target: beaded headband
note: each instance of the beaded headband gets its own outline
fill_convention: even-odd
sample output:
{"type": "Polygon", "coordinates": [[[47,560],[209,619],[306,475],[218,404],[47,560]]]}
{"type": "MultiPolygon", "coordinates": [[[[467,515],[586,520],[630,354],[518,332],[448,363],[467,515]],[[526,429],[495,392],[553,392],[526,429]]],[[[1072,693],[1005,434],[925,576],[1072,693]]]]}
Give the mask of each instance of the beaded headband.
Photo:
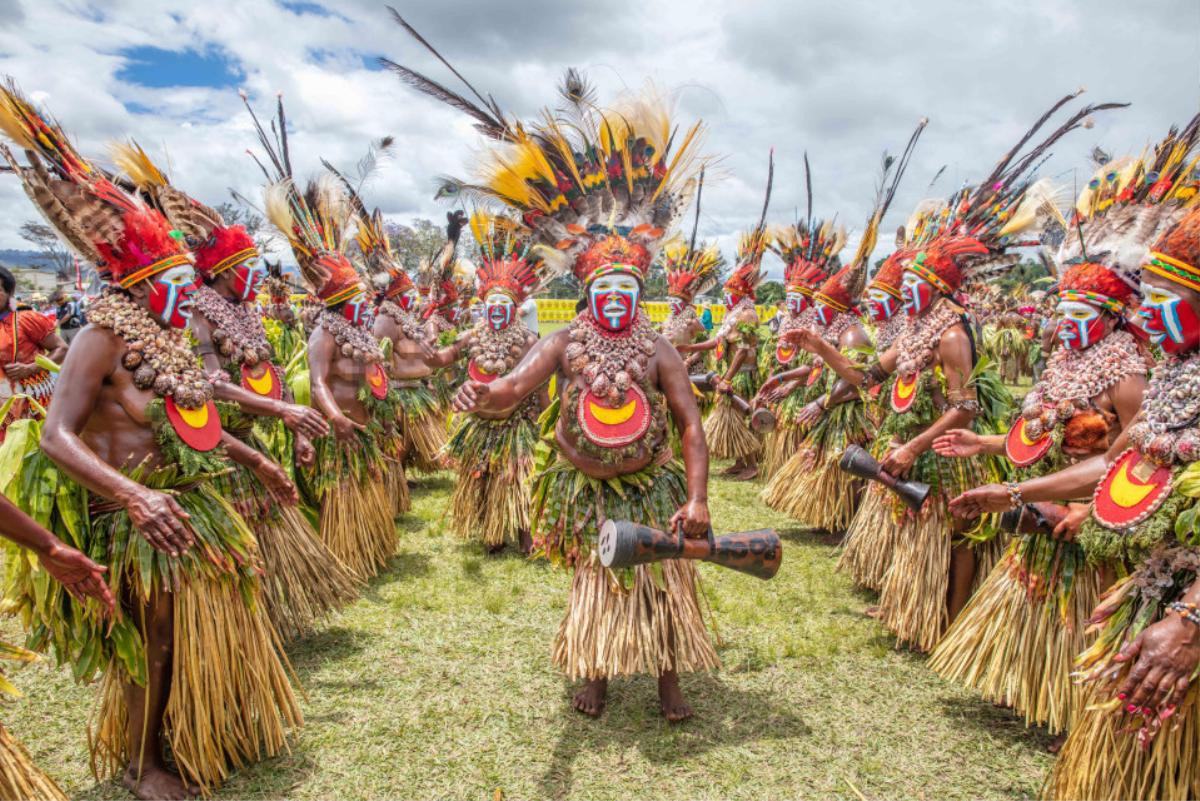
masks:
{"type": "Polygon", "coordinates": [[[129,274],[120,279],[119,286],[126,289],[148,278],[178,266],[185,265],[191,265],[191,258],[185,254],[174,254],[129,274]]]}
{"type": "Polygon", "coordinates": [[[1191,265],[1160,252],[1152,251],[1150,261],[1143,265],[1144,269],[1196,291],[1200,291],[1200,270],[1191,265]]]}

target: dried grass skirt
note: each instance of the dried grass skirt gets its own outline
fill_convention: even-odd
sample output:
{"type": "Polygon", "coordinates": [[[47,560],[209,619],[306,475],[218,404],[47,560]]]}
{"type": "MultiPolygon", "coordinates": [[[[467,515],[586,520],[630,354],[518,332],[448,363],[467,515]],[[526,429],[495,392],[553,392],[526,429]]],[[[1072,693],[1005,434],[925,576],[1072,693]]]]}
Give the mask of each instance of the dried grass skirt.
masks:
{"type": "Polygon", "coordinates": [[[706,441],[712,458],[738,460],[757,456],[762,450],[762,441],[749,427],[747,419],[735,408],[728,395],[720,394],[703,425],[706,441]]]}
{"type": "Polygon", "coordinates": [[[881,590],[901,536],[901,525],[895,517],[893,497],[889,490],[875,483],[869,483],[862,496],[861,502],[847,531],[842,544],[842,552],[837,565],[838,569],[847,572],[856,584],[877,592],[881,590]]]}
{"type": "Polygon", "coordinates": [[[38,768],[31,759],[22,744],[11,735],[4,726],[0,723],[0,801],[66,801],[67,797],[55,782],[38,768]]]}
{"type": "Polygon", "coordinates": [[[335,480],[321,488],[320,538],[338,560],[360,580],[369,579],[385,568],[395,551],[398,541],[393,512],[393,497],[389,497],[387,481],[398,474],[403,481],[403,471],[381,458],[374,462],[365,453],[343,446],[336,448],[332,464],[320,463],[320,469],[329,471],[335,480]]]}
{"type": "Polygon", "coordinates": [[[446,468],[442,451],[446,444],[446,418],[429,389],[422,385],[414,386],[394,386],[392,390],[397,393],[400,412],[397,417],[398,434],[401,441],[404,465],[423,473],[432,473],[446,468]]]}
{"type": "Polygon", "coordinates": [[[529,484],[538,434],[536,422],[526,410],[520,409],[504,420],[490,420],[466,414],[460,418],[446,448],[459,466],[457,481],[450,502],[451,527],[458,536],[479,541],[487,547],[499,546],[508,541],[517,542],[520,531],[529,531],[531,505],[529,484]]]}

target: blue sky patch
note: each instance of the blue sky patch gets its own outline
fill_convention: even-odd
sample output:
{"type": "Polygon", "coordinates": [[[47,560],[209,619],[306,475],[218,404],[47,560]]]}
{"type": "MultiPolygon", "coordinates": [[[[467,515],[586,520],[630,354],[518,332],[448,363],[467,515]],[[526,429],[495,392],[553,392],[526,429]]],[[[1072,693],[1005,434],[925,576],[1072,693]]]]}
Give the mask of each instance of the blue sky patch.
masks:
{"type": "Polygon", "coordinates": [[[238,65],[217,49],[172,51],[148,46],[139,46],[120,51],[127,63],[115,74],[118,79],[129,83],[151,88],[159,88],[183,86],[217,88],[231,87],[239,84],[244,76],[238,65]]]}

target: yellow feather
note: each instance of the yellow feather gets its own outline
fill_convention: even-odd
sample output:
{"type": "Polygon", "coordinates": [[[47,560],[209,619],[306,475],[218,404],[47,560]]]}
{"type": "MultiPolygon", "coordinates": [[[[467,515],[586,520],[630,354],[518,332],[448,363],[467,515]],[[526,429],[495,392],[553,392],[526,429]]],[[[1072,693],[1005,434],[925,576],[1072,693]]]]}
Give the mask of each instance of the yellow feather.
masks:
{"type": "Polygon", "coordinates": [[[127,143],[114,142],[109,145],[110,156],[116,165],[141,189],[155,186],[164,186],[168,184],[167,178],[158,168],[142,148],[135,141],[131,140],[127,143]]]}

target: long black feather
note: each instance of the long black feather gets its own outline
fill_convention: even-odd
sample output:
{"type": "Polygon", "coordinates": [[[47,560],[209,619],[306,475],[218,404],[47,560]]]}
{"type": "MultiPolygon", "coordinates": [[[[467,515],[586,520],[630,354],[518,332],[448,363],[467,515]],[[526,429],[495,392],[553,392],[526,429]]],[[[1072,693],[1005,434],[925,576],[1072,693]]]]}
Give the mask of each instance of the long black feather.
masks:
{"type": "Polygon", "coordinates": [[[938,169],[933,177],[930,181],[927,187],[927,191],[933,188],[936,183],[944,173],[948,166],[944,164],[938,169]]]}
{"type": "Polygon", "coordinates": [[[320,161],[323,167],[327,170],[340,181],[346,190],[351,203],[355,210],[363,220],[370,220],[370,215],[366,208],[358,191],[345,175],[338,170],[329,162],[325,159],[321,157],[320,161]]]}
{"type": "Polygon", "coordinates": [[[1061,98],[1047,110],[1009,151],[1002,158],[995,167],[992,173],[982,182],[981,186],[989,186],[995,183],[1004,172],[1013,159],[1022,148],[1057,110],[1081,94],[1084,90],[1080,89],[1061,98]]]}
{"type": "Polygon", "coordinates": [[[694,252],[697,235],[701,209],[701,200],[704,177],[704,169],[702,168],[699,176],[696,197],[696,207],[693,226],[689,243],[688,250],[689,257],[694,252]]]}
{"type": "Polygon", "coordinates": [[[891,205],[901,179],[905,172],[918,140],[928,123],[928,119],[922,118],[911,136],[901,156],[894,164],[895,170],[892,176],[892,181],[884,196],[878,213],[881,220],[891,205]]]}
{"type": "Polygon", "coordinates": [[[811,174],[809,161],[805,150],[803,156],[804,161],[806,188],[807,206],[807,224],[810,231],[811,231],[813,220],[813,198],[811,174]]]}
{"type": "Polygon", "coordinates": [[[411,87],[467,114],[476,120],[476,127],[482,132],[491,137],[502,140],[508,137],[508,128],[503,122],[457,93],[411,69],[385,58],[380,58],[379,62],[385,67],[393,72],[405,83],[411,87]]]}
{"type": "Polygon", "coordinates": [[[774,169],[773,148],[770,148],[769,155],[768,180],[765,194],[764,203],[757,228],[760,237],[766,226],[765,222],[768,210],[773,184],[774,169]]]}
{"type": "MultiPolygon", "coordinates": [[[[275,168],[278,174],[273,177],[268,174],[268,179],[272,181],[291,176],[285,169],[283,164],[275,152],[275,149],[260,121],[250,104],[246,95],[241,94],[243,101],[252,119],[259,140],[275,168]]],[[[264,166],[259,161],[259,167],[264,166]]],[[[263,167],[264,173],[268,171],[263,167]]]]}
{"type": "Polygon", "coordinates": [[[283,164],[286,169],[286,173],[289,177],[293,175],[286,127],[286,120],[282,98],[282,93],[277,95],[277,101],[279,128],[278,136],[283,164]]]}

